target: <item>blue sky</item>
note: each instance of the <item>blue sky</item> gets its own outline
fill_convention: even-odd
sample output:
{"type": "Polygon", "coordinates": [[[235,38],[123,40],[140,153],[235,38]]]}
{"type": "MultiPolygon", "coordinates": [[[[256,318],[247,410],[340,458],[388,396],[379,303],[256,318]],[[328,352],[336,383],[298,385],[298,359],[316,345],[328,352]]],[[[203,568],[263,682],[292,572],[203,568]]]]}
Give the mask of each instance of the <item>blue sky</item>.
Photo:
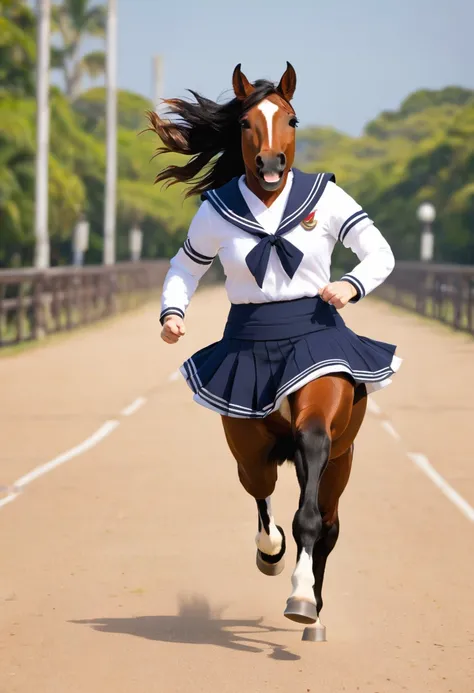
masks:
{"type": "Polygon", "coordinates": [[[289,59],[299,75],[294,104],[302,125],[315,124],[332,126],[352,134],[358,134],[366,123],[383,110],[396,108],[410,92],[420,88],[438,88],[453,84],[474,88],[474,52],[472,46],[472,28],[474,24],[474,3],[467,0],[357,0],[207,0],[118,0],[119,44],[119,86],[152,96],[152,56],[159,52],[164,58],[164,96],[184,96],[186,88],[194,88],[212,99],[221,96],[230,88],[232,70],[239,61],[251,81],[263,76],[278,81],[289,59]]]}

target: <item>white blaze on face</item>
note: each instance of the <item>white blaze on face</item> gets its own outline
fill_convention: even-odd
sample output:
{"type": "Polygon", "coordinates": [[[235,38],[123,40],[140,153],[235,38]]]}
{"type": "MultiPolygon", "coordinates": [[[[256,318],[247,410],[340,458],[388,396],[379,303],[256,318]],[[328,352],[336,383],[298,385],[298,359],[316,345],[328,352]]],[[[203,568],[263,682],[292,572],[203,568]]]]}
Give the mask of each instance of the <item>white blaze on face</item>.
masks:
{"type": "Polygon", "coordinates": [[[268,100],[263,100],[258,106],[258,108],[264,116],[267,124],[268,140],[269,140],[268,145],[270,149],[272,148],[273,126],[273,120],[275,113],[280,109],[277,105],[268,100]]]}

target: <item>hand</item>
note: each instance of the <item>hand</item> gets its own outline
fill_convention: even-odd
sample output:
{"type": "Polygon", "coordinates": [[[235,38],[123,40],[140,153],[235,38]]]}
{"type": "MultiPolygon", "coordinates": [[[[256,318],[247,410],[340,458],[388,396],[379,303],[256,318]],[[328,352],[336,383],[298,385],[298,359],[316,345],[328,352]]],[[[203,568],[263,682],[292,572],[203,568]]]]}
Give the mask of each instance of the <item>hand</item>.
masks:
{"type": "Polygon", "coordinates": [[[353,298],[357,295],[357,291],[353,285],[346,281],[340,281],[336,282],[330,283],[323,288],[319,290],[319,294],[323,300],[332,305],[337,309],[341,309],[353,298]]]}
{"type": "Polygon", "coordinates": [[[185,334],[186,330],[183,319],[176,315],[169,315],[165,320],[161,333],[161,337],[167,344],[175,344],[185,334]]]}

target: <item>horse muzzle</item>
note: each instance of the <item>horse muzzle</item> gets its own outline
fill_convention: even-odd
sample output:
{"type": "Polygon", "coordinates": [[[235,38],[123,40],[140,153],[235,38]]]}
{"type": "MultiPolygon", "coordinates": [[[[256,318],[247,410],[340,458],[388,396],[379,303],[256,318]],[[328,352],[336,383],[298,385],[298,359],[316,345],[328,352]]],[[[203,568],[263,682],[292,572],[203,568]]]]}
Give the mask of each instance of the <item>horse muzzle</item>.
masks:
{"type": "Polygon", "coordinates": [[[286,165],[286,155],[282,152],[275,155],[258,154],[256,158],[256,165],[257,175],[260,185],[267,191],[273,191],[278,190],[282,183],[286,165]]]}

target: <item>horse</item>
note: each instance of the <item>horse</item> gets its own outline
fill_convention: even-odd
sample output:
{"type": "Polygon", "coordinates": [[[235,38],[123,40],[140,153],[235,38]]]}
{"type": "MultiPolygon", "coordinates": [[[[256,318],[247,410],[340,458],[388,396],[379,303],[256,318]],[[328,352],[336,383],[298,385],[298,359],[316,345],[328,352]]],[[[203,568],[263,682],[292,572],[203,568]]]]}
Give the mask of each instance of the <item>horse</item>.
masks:
{"type": "MultiPolygon", "coordinates": [[[[285,531],[275,521],[272,509],[272,496],[276,487],[279,466],[288,461],[294,465],[300,490],[299,503],[293,519],[292,531],[297,550],[296,564],[291,578],[292,588],[283,614],[294,622],[316,626],[316,635],[307,639],[325,640],[325,630],[320,620],[323,603],[323,584],[326,562],[338,539],[340,527],[339,501],[349,481],[354,451],[354,442],[364,420],[367,404],[367,390],[365,384],[357,384],[348,374],[340,372],[321,376],[306,384],[283,400],[279,410],[259,419],[238,418],[222,415],[221,420],[228,447],[235,460],[241,486],[255,499],[257,510],[256,563],[258,570],[267,576],[278,576],[284,568],[286,545],[285,531]]],[[[291,103],[296,87],[296,72],[289,62],[276,88],[268,88],[263,80],[251,84],[238,65],[234,69],[232,82],[235,99],[222,107],[193,92],[197,104],[174,98],[164,101],[183,121],[164,120],[155,113],[149,113],[150,129],[159,135],[162,144],[157,153],[175,151],[192,157],[184,166],[168,166],[155,177],[157,181],[194,183],[188,194],[196,194],[225,183],[236,175],[245,174],[248,187],[268,207],[275,201],[284,186],[295,157],[295,134],[298,121],[291,103]],[[214,115],[214,135],[208,128],[214,115]],[[208,117],[201,117],[201,128],[196,126],[204,111],[208,117]],[[197,182],[196,175],[204,170],[197,182]],[[208,166],[215,160],[214,169],[208,166]]],[[[340,307],[338,296],[327,296],[322,286],[321,298],[331,300],[335,308],[340,307]]]]}

